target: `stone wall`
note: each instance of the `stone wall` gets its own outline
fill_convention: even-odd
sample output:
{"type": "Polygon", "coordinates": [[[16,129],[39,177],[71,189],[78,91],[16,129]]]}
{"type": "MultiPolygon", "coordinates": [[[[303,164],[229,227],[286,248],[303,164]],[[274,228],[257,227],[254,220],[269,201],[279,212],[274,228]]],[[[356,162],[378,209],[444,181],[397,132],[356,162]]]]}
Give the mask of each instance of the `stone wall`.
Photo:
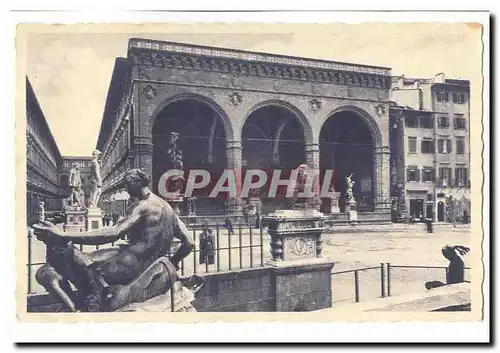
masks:
{"type": "MultiPolygon", "coordinates": [[[[331,272],[332,264],[304,264],[279,268],[268,266],[259,268],[239,270],[210,274],[203,276],[206,282],[204,286],[197,294],[193,306],[200,312],[262,312],[285,311],[309,311],[332,307],[331,272]]],[[[56,303],[50,295],[46,294],[28,295],[27,300],[28,312],[58,312],[65,311],[60,304],[56,303]]]]}
{"type": "Polygon", "coordinates": [[[239,312],[262,311],[273,311],[273,297],[271,285],[271,270],[267,267],[260,268],[226,272],[204,276],[206,283],[202,289],[197,294],[196,299],[193,305],[199,311],[239,312]]]}

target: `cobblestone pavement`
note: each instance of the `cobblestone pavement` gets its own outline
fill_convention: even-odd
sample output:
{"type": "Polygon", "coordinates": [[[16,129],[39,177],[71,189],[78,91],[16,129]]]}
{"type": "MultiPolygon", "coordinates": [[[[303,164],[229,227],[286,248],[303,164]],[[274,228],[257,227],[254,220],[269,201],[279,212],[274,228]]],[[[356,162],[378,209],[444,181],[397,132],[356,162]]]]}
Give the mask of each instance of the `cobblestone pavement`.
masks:
{"type": "MultiPolygon", "coordinates": [[[[441,254],[440,248],[445,244],[458,245],[469,245],[469,228],[464,226],[437,226],[433,234],[425,233],[425,225],[419,224],[406,226],[403,230],[386,231],[381,232],[335,233],[324,234],[323,255],[335,261],[334,273],[367,267],[378,266],[382,263],[389,263],[396,265],[447,266],[448,264],[441,254]]],[[[241,236],[236,228],[236,234],[229,237],[225,229],[220,229],[218,243],[219,253],[216,252],[214,265],[199,264],[199,252],[192,254],[184,261],[182,271],[185,276],[196,272],[202,274],[260,266],[270,258],[269,235],[264,231],[262,235],[262,247],[260,233],[253,231],[251,237],[248,229],[242,229],[241,236]],[[242,249],[238,249],[241,240],[242,249]],[[229,242],[233,249],[229,251],[229,242]]],[[[424,283],[431,280],[445,281],[445,269],[414,269],[392,268],[391,275],[391,294],[400,294],[425,290],[424,283]]],[[[332,275],[332,285],[335,305],[354,301],[354,273],[332,275]]],[[[381,295],[380,268],[359,272],[360,300],[375,299],[381,295]]],[[[34,238],[32,244],[32,263],[43,263],[45,259],[45,246],[34,238]]],[[[33,265],[31,271],[31,292],[39,292],[44,290],[34,281],[34,274],[39,265],[33,265]]],[[[92,251],[96,247],[84,246],[82,251],[92,251]]],[[[195,238],[198,248],[199,232],[195,232],[195,238]]],[[[99,248],[111,247],[107,245],[99,248]]]]}

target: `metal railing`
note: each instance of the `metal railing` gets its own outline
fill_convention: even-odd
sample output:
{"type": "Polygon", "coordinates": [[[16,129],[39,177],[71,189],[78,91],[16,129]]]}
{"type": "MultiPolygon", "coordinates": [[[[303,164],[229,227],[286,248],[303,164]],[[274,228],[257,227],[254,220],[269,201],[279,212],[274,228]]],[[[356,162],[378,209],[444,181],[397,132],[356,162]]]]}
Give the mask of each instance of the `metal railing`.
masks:
{"type": "MultiPolygon", "coordinates": [[[[382,262],[379,266],[365,267],[352,270],[339,271],[331,273],[332,277],[332,281],[334,302],[343,301],[347,299],[351,299],[353,297],[348,297],[341,300],[335,300],[335,296],[336,292],[341,293],[349,292],[353,289],[349,289],[350,286],[343,281],[338,280],[336,284],[334,279],[340,275],[349,274],[352,273],[354,281],[354,298],[355,302],[360,302],[360,278],[359,274],[363,272],[378,270],[380,271],[380,281],[378,285],[380,292],[380,297],[386,297],[385,286],[385,276],[384,265],[382,262]],[[343,288],[339,287],[343,285],[343,288]]],[[[370,286],[370,292],[373,293],[374,286],[372,281],[370,279],[366,286],[370,286]]]]}
{"type": "MultiPolygon", "coordinates": [[[[425,291],[425,282],[439,281],[446,285],[446,278],[448,267],[444,266],[401,265],[394,265],[390,263],[382,263],[378,266],[368,267],[342,271],[332,272],[332,282],[334,302],[341,302],[346,300],[353,299],[356,303],[361,301],[361,295],[360,290],[361,288],[360,273],[376,270],[380,270],[380,280],[373,280],[372,276],[365,281],[366,292],[372,294],[375,292],[379,292],[378,298],[382,298],[400,294],[414,293],[420,291],[425,291]],[[419,276],[409,276],[408,280],[400,274],[396,279],[393,275],[394,269],[411,270],[436,270],[443,271],[440,276],[438,273],[430,273],[419,276]],[[353,287],[344,281],[336,281],[335,278],[346,274],[352,274],[354,283],[353,287]],[[393,293],[393,288],[394,284],[401,284],[408,288],[406,291],[398,291],[398,293],[393,293]],[[350,296],[345,297],[340,300],[336,300],[335,297],[339,292],[345,295],[346,292],[354,294],[354,298],[350,296]]],[[[464,271],[470,271],[471,267],[465,267],[464,271]]],[[[465,282],[471,282],[466,279],[465,282]]]]}
{"type": "MultiPolygon", "coordinates": [[[[411,265],[394,265],[390,263],[386,263],[387,279],[387,295],[390,296],[394,294],[404,294],[413,292],[419,289],[425,289],[425,283],[435,281],[446,284],[446,279],[448,272],[448,266],[433,266],[411,265]],[[408,288],[407,290],[396,293],[393,292],[393,285],[398,282],[408,288]],[[420,279],[418,276],[405,276],[405,275],[408,270],[413,272],[416,270],[422,272],[426,271],[428,274],[420,275],[420,279]],[[399,277],[395,278],[393,272],[397,269],[402,269],[405,273],[399,273],[399,277]],[[413,278],[413,281],[405,281],[406,277],[413,278]],[[409,285],[411,282],[415,287],[409,285]],[[415,281],[415,277],[419,279],[415,281]],[[438,271],[431,271],[436,270],[438,271]]],[[[463,271],[471,271],[471,267],[465,267],[463,271]]],[[[469,279],[464,281],[470,283],[469,279]]],[[[467,274],[467,272],[463,274],[467,274]]]]}
{"type": "MultiPolygon", "coordinates": [[[[240,223],[233,225],[233,233],[216,219],[208,223],[208,228],[212,230],[211,239],[212,246],[207,247],[200,246],[202,227],[200,223],[186,224],[194,242],[194,249],[188,256],[181,261],[179,270],[182,276],[188,276],[198,274],[205,274],[238,269],[246,269],[264,266],[265,257],[264,250],[264,231],[262,227],[256,228],[254,224],[248,224],[240,223]]],[[[34,290],[36,268],[44,265],[46,261],[33,261],[34,257],[45,258],[45,245],[32,237],[32,233],[28,231],[27,239],[28,243],[27,276],[28,281],[27,294],[46,293],[40,288],[34,290]]],[[[78,245],[80,251],[92,251],[107,248],[112,248],[127,241],[121,241],[104,246],[88,246],[78,245]]],[[[169,258],[174,254],[180,244],[174,239],[169,252],[165,255],[169,258]]]]}

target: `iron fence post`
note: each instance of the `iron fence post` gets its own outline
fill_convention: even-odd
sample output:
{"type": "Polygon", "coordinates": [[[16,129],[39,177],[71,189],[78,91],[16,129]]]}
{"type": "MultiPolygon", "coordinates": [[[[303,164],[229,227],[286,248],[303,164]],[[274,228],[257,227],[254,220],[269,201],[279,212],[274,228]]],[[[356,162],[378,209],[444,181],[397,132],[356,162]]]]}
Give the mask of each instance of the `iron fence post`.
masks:
{"type": "Polygon", "coordinates": [[[28,294],[30,294],[32,290],[31,279],[32,265],[31,267],[32,259],[32,253],[31,255],[32,249],[32,234],[31,227],[28,231],[28,264],[27,268],[28,276],[28,286],[27,290],[28,294]]]}
{"type": "Polygon", "coordinates": [[[391,265],[390,263],[386,263],[387,267],[387,295],[388,297],[391,296],[391,265]]]}
{"type": "Polygon", "coordinates": [[[253,268],[253,239],[252,241],[253,236],[252,227],[250,227],[249,230],[250,238],[249,242],[250,246],[250,268],[253,268]]]}
{"type": "Polygon", "coordinates": [[[384,268],[384,264],[382,263],[380,264],[381,276],[381,296],[382,298],[385,297],[385,288],[384,283],[385,277],[384,268]]]}
{"type": "Polygon", "coordinates": [[[217,220],[216,227],[216,233],[217,251],[217,271],[220,271],[220,243],[219,226],[218,222],[217,220]]]}
{"type": "Polygon", "coordinates": [[[228,229],[228,265],[230,271],[231,269],[231,234],[228,229]]]}
{"type": "Polygon", "coordinates": [[[263,232],[262,225],[259,230],[260,232],[260,250],[261,266],[264,266],[264,260],[263,243],[263,232]]]}
{"type": "Polygon", "coordinates": [[[355,302],[359,302],[359,277],[358,270],[355,270],[354,272],[355,296],[355,302]]]}
{"type": "Polygon", "coordinates": [[[170,278],[171,285],[169,286],[171,287],[170,290],[171,311],[172,312],[174,312],[175,311],[174,306],[174,301],[175,303],[174,296],[174,279],[172,278],[170,278]]]}
{"type": "Polygon", "coordinates": [[[193,241],[194,245],[193,254],[193,273],[196,274],[196,247],[196,225],[194,225],[192,226],[193,232],[193,241]]]}
{"type": "Polygon", "coordinates": [[[239,261],[240,269],[244,268],[243,267],[243,259],[242,236],[242,228],[240,223],[239,232],[239,261]]]}

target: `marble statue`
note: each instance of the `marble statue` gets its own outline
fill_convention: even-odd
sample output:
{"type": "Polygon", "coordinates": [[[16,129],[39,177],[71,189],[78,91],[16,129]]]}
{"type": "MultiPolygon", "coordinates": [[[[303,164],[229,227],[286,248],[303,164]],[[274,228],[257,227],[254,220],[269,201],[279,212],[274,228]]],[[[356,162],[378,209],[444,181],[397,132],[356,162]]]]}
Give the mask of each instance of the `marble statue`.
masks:
{"type": "Polygon", "coordinates": [[[179,133],[175,132],[171,132],[169,135],[168,149],[167,147],[166,153],[168,157],[170,165],[169,164],[168,168],[175,169],[183,169],[181,168],[177,168],[176,165],[180,162],[182,165],[182,153],[179,149],[177,145],[177,142],[179,138],[179,133]]]}
{"type": "Polygon", "coordinates": [[[79,168],[77,163],[73,163],[72,167],[70,171],[70,175],[69,177],[71,192],[69,205],[73,206],[76,205],[81,205],[80,197],[81,193],[81,178],[79,168]]]}
{"type": "Polygon", "coordinates": [[[353,194],[353,188],[355,183],[356,182],[352,180],[353,173],[347,177],[346,178],[347,187],[346,191],[348,198],[349,201],[351,202],[355,201],[353,194]]]}
{"type": "Polygon", "coordinates": [[[39,220],[41,221],[45,221],[45,206],[43,201],[40,201],[38,206],[39,210],[38,215],[39,213],[39,220]]]}
{"type": "Polygon", "coordinates": [[[100,167],[99,158],[101,154],[100,150],[96,150],[92,153],[92,157],[90,171],[91,172],[90,179],[92,185],[92,189],[91,194],[89,205],[90,208],[98,208],[98,202],[100,198],[101,194],[102,181],[100,173],[100,167]]]}
{"type": "Polygon", "coordinates": [[[168,203],[147,188],[151,178],[141,169],[133,169],[125,172],[124,183],[131,198],[138,199],[127,211],[127,215],[113,226],[85,232],[64,232],[49,222],[43,221],[33,226],[35,236],[47,245],[47,263],[36,272],[36,279],[54,297],[71,311],[98,312],[123,311],[137,310],[137,306],[146,305],[172,292],[177,293],[179,287],[183,292],[188,285],[199,289],[203,284],[203,280],[197,276],[183,279],[178,276],[179,263],[193,251],[194,243],[186,227],[168,203]],[[119,247],[102,249],[89,253],[81,252],[77,245],[98,245],[112,243],[126,237],[129,242],[119,247]],[[180,239],[180,246],[169,260],[168,254],[173,238],[180,239]],[[78,290],[73,292],[70,283],[78,290]]]}
{"type": "Polygon", "coordinates": [[[287,208],[306,208],[308,204],[307,198],[298,198],[298,194],[304,191],[306,184],[307,178],[307,174],[308,166],[305,164],[300,164],[295,170],[297,173],[297,177],[295,187],[292,198],[287,198],[288,202],[287,203],[287,208]]]}

